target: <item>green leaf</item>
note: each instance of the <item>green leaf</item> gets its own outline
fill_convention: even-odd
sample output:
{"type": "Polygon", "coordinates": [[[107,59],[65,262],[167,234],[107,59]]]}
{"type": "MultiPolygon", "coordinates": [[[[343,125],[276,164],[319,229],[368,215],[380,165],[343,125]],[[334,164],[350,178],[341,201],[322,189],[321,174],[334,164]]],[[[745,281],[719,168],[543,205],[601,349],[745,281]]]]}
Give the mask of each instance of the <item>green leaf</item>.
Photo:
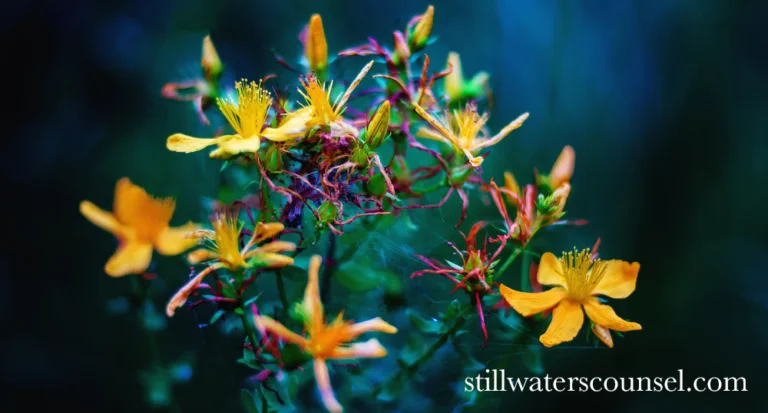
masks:
{"type": "Polygon", "coordinates": [[[428,334],[438,334],[442,331],[443,327],[443,323],[439,320],[421,315],[416,313],[410,310],[408,316],[409,319],[416,329],[423,333],[428,334]]]}
{"type": "Polygon", "coordinates": [[[243,405],[249,413],[261,413],[259,408],[256,403],[256,401],[253,394],[246,389],[242,389],[240,395],[241,401],[243,405]]]}
{"type": "Polygon", "coordinates": [[[225,314],[226,314],[226,311],[220,309],[214,313],[209,322],[210,325],[214,324],[217,321],[225,314]]]}
{"type": "Polygon", "coordinates": [[[405,346],[402,350],[398,362],[405,367],[409,366],[425,353],[427,346],[422,336],[417,334],[411,334],[408,338],[405,346]]]}

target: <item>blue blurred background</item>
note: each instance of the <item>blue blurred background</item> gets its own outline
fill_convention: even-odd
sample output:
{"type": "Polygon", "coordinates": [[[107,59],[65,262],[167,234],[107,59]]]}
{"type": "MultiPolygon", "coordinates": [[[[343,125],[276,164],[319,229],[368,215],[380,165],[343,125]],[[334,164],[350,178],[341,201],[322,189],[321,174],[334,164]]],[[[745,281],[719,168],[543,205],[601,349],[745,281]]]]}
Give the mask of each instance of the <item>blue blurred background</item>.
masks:
{"type": "MultiPolygon", "coordinates": [[[[750,393],[556,393],[494,394],[488,411],[564,410],[576,405],[606,411],[719,411],[734,406],[755,412],[766,405],[756,394],[766,386],[768,283],[766,268],[768,134],[768,39],[761,27],[768,16],[768,2],[635,0],[595,1],[435,1],[435,44],[427,51],[438,69],[451,49],[461,53],[465,74],[488,70],[496,101],[489,127],[495,130],[525,110],[532,114],[526,125],[494,149],[484,166],[484,176],[500,179],[505,169],[528,181],[535,166],[545,172],[565,144],[573,145],[578,156],[568,214],[591,221],[589,225],[549,236],[546,243],[554,251],[592,245],[599,236],[603,255],[642,263],[637,293],[617,305],[617,313],[641,322],[644,331],[631,333],[612,350],[566,346],[543,351],[545,372],[562,376],[675,376],[681,367],[687,376],[746,377],[750,393]]],[[[108,235],[86,222],[76,210],[82,198],[108,208],[116,179],[125,175],[154,193],[178,196],[177,220],[200,219],[200,197],[218,194],[219,164],[202,155],[184,156],[166,151],[163,140],[174,131],[205,135],[190,107],[160,99],[162,84],[197,74],[202,36],[211,34],[231,79],[277,73],[291,78],[272,58],[272,48],[291,60],[301,53],[296,34],[312,13],[321,13],[332,53],[364,42],[368,34],[390,44],[391,33],[427,7],[424,1],[189,1],[37,2],[3,4],[0,19],[3,37],[7,134],[1,162],[5,181],[7,247],[1,251],[0,316],[2,323],[0,404],[22,403],[58,408],[93,408],[99,411],[146,411],[146,359],[154,353],[171,362],[191,355],[193,377],[173,388],[175,406],[182,411],[240,412],[239,391],[249,371],[236,364],[241,336],[198,327],[191,314],[160,322],[159,347],[149,349],[134,318],[121,313],[128,284],[103,275],[102,266],[115,247],[108,235]]],[[[390,267],[404,278],[418,267],[409,254],[434,255],[447,240],[460,241],[452,226],[459,204],[452,199],[441,214],[414,214],[413,220],[430,235],[389,245],[372,235],[369,253],[387,255],[390,267]]],[[[461,401],[452,393],[453,379],[414,385],[425,387],[423,411],[449,411],[461,401]]],[[[158,304],[187,276],[183,264],[170,260],[159,263],[158,304]]],[[[492,368],[521,350],[493,337],[481,358],[492,368]]],[[[469,220],[498,219],[493,207],[474,201],[469,220]]],[[[352,58],[336,67],[339,76],[352,75],[366,61],[352,58]]],[[[449,288],[437,280],[417,281],[405,287],[439,291],[449,288]]],[[[443,292],[428,293],[430,299],[445,299],[443,292]]],[[[363,404],[349,411],[371,411],[363,404]]]]}

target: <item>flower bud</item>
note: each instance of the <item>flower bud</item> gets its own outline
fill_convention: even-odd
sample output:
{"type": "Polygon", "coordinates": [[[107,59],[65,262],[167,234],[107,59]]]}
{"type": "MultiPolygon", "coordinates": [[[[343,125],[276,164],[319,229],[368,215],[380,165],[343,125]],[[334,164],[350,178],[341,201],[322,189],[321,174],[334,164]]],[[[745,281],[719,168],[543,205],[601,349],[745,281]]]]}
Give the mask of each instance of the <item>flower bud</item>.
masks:
{"type": "Polygon", "coordinates": [[[575,150],[570,146],[565,146],[556,160],[548,177],[549,181],[550,187],[555,189],[560,187],[563,184],[569,182],[573,174],[575,167],[575,150]]]}
{"type": "Polygon", "coordinates": [[[384,143],[388,136],[388,128],[390,120],[390,104],[388,100],[385,100],[378,108],[366,129],[366,143],[370,149],[376,149],[384,143]]]}
{"type": "Polygon", "coordinates": [[[432,30],[434,15],[434,7],[430,4],[424,14],[419,17],[417,22],[413,28],[409,33],[409,43],[411,51],[418,51],[422,49],[426,46],[432,30]]]}
{"type": "Polygon", "coordinates": [[[364,166],[368,165],[368,155],[365,149],[357,147],[359,148],[354,149],[351,156],[350,160],[360,167],[364,167],[364,166]]]}
{"type": "Polygon", "coordinates": [[[613,348],[613,340],[609,329],[603,326],[596,323],[593,323],[591,330],[597,338],[609,348],[613,348]]]}
{"type": "Polygon", "coordinates": [[[310,70],[317,72],[322,72],[327,68],[328,58],[327,43],[322,23],[322,17],[318,14],[314,14],[311,18],[309,23],[307,36],[305,46],[305,54],[310,70]]]}
{"type": "Polygon", "coordinates": [[[209,35],[203,39],[201,67],[202,66],[205,79],[210,82],[217,82],[223,70],[223,66],[221,61],[209,35]]]}
{"type": "Polygon", "coordinates": [[[393,35],[394,39],[394,48],[395,54],[394,56],[396,65],[409,59],[410,59],[411,53],[406,40],[402,32],[396,30],[393,35]]]}
{"type": "Polygon", "coordinates": [[[283,166],[282,157],[279,149],[277,145],[271,144],[265,153],[264,158],[264,164],[267,170],[274,173],[281,171],[283,166]]]}
{"type": "Polygon", "coordinates": [[[450,52],[447,61],[447,66],[451,66],[451,73],[446,76],[444,82],[444,90],[450,101],[471,100],[476,100],[486,95],[488,90],[488,85],[489,75],[485,72],[478,72],[472,79],[468,81],[464,78],[460,56],[455,52],[450,52]]]}
{"type": "Polygon", "coordinates": [[[338,212],[338,207],[333,202],[329,201],[325,201],[317,210],[321,224],[327,224],[331,223],[336,219],[338,212]]]}

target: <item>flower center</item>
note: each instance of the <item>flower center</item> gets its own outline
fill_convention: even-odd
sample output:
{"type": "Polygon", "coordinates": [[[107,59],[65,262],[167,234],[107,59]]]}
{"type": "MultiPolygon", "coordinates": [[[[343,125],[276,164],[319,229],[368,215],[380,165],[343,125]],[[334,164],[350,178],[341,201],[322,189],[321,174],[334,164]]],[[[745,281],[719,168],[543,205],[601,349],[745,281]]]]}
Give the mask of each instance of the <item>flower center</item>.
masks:
{"type": "Polygon", "coordinates": [[[245,261],[241,253],[239,244],[240,234],[244,226],[238,223],[237,219],[233,217],[222,215],[218,215],[212,222],[215,234],[215,244],[214,249],[218,257],[218,260],[225,264],[230,269],[244,268],[246,265],[245,261]]]}
{"type": "Polygon", "coordinates": [[[247,139],[259,134],[263,128],[270,107],[272,102],[271,94],[262,88],[261,82],[257,83],[252,81],[249,83],[244,79],[236,83],[237,102],[230,97],[217,99],[218,105],[222,113],[241,138],[247,139]]]}
{"type": "Polygon", "coordinates": [[[338,116],[330,102],[330,95],[333,84],[331,83],[326,91],[325,85],[319,84],[317,78],[313,74],[299,80],[305,90],[300,92],[306,101],[306,106],[312,107],[313,111],[313,119],[315,124],[320,125],[327,125],[333,122],[338,116]]]}
{"type": "Polygon", "coordinates": [[[487,114],[479,115],[475,104],[471,102],[466,105],[464,109],[455,110],[452,115],[451,123],[452,129],[462,144],[467,149],[471,147],[474,140],[489,118],[487,114]]]}
{"type": "Polygon", "coordinates": [[[569,298],[578,301],[582,301],[591,296],[591,292],[604,276],[607,268],[606,263],[599,259],[593,260],[589,249],[585,249],[579,252],[575,250],[571,252],[563,254],[560,260],[561,265],[564,271],[563,276],[566,282],[569,298]]]}
{"type": "Polygon", "coordinates": [[[342,320],[340,317],[330,324],[316,327],[312,326],[309,330],[309,344],[305,350],[315,357],[322,358],[327,358],[331,356],[334,350],[340,347],[351,340],[348,330],[350,323],[342,320]]]}

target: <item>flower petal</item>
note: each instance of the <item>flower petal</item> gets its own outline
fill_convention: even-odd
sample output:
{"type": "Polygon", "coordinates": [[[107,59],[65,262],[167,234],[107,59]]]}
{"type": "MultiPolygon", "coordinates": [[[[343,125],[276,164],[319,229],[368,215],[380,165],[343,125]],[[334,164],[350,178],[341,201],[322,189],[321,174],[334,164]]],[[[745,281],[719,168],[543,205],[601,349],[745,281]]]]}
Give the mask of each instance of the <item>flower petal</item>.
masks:
{"type": "Polygon", "coordinates": [[[594,322],[592,326],[592,331],[595,336],[603,343],[609,348],[613,348],[613,341],[612,336],[609,329],[594,322]]]}
{"type": "Polygon", "coordinates": [[[563,270],[559,259],[553,254],[549,252],[543,254],[540,261],[537,276],[538,282],[543,285],[558,286],[565,287],[566,283],[563,274],[563,270]]]}
{"type": "Polygon", "coordinates": [[[116,185],[113,204],[113,213],[124,227],[129,227],[135,231],[137,236],[142,236],[144,240],[150,242],[162,229],[168,225],[175,210],[175,201],[172,197],[156,198],[147,193],[145,189],[131,182],[129,178],[125,177],[118,180],[116,185]]]}
{"type": "Polygon", "coordinates": [[[540,338],[541,343],[547,347],[552,347],[561,343],[571,341],[578,333],[583,325],[584,317],[580,303],[565,299],[554,309],[553,313],[552,320],[547,330],[540,338]]]}
{"type": "Polygon", "coordinates": [[[307,106],[289,114],[283,118],[279,128],[265,128],[262,132],[262,136],[267,139],[274,142],[282,142],[294,139],[299,139],[304,137],[309,129],[308,124],[312,117],[311,107],[307,106]]]}
{"type": "Polygon", "coordinates": [[[387,356],[387,351],[380,343],[377,339],[372,339],[361,343],[354,343],[346,347],[339,347],[333,350],[330,358],[335,359],[346,359],[369,358],[381,358],[387,356]]]}
{"type": "Polygon", "coordinates": [[[571,146],[565,146],[555,162],[551,171],[548,177],[550,182],[550,185],[553,190],[558,188],[562,184],[570,181],[574,171],[575,165],[575,152],[571,146]]]}
{"type": "Polygon", "coordinates": [[[186,257],[187,261],[192,265],[200,263],[204,261],[212,260],[217,258],[219,256],[214,252],[205,248],[201,248],[190,252],[186,257]]]}
{"type": "Polygon", "coordinates": [[[366,321],[357,323],[350,326],[348,331],[350,336],[355,337],[368,332],[383,332],[389,334],[394,334],[398,332],[397,328],[389,324],[379,317],[377,317],[366,321]]]}
{"type": "Polygon", "coordinates": [[[328,369],[325,360],[321,359],[314,359],[314,373],[323,404],[331,413],[339,413],[343,412],[343,408],[336,399],[331,384],[328,369]]]}
{"type": "Polygon", "coordinates": [[[257,328],[261,333],[268,332],[274,334],[285,342],[292,343],[304,348],[308,343],[307,338],[295,333],[280,323],[269,317],[256,315],[253,319],[257,328]]]}
{"type": "Polygon", "coordinates": [[[641,330],[642,328],[640,324],[633,322],[629,322],[617,316],[612,307],[608,305],[601,304],[596,298],[593,297],[584,302],[584,308],[588,317],[593,321],[611,330],[624,332],[627,331],[641,330]]]}
{"type": "Polygon", "coordinates": [[[308,270],[308,282],[305,291],[303,304],[306,308],[313,326],[320,326],[324,323],[324,318],[322,302],[320,301],[319,280],[319,271],[322,260],[321,256],[315,255],[311,257],[308,270]]]}
{"type": "Polygon", "coordinates": [[[341,114],[344,106],[354,90],[358,86],[370,69],[374,63],[374,59],[364,66],[354,80],[350,84],[342,96],[335,102],[334,107],[334,113],[337,115],[341,114]]]}
{"type": "Polygon", "coordinates": [[[179,308],[185,304],[189,296],[198,288],[205,276],[206,276],[216,269],[221,268],[221,264],[215,264],[206,268],[191,279],[182,287],[177,292],[169,301],[166,307],[166,313],[168,317],[172,317],[174,314],[176,309],[179,308]]]}
{"type": "Polygon", "coordinates": [[[277,240],[261,246],[254,250],[253,252],[264,253],[278,253],[295,251],[296,247],[294,243],[286,241],[281,241],[277,240]]]}
{"type": "Polygon", "coordinates": [[[492,146],[499,142],[511,132],[516,129],[522,126],[523,122],[529,117],[529,113],[526,112],[511,122],[506,126],[498,133],[492,137],[488,139],[482,140],[476,140],[477,143],[472,145],[471,150],[475,151],[484,148],[492,146]]]}
{"type": "Polygon", "coordinates": [[[111,233],[120,239],[123,234],[122,226],[115,216],[115,215],[110,212],[104,211],[89,201],[82,201],[79,208],[82,215],[91,222],[97,226],[111,233]]]}
{"type": "Polygon", "coordinates": [[[188,234],[196,230],[198,226],[191,222],[190,222],[185,225],[178,227],[167,227],[159,233],[154,242],[155,249],[161,254],[166,255],[177,255],[193,247],[197,244],[197,240],[189,237],[188,234]]]}
{"type": "Polygon", "coordinates": [[[512,308],[525,317],[540,313],[553,307],[563,300],[567,293],[563,288],[557,287],[541,293],[526,293],[513,290],[502,284],[499,288],[502,296],[509,303],[512,308]]]}
{"type": "Polygon", "coordinates": [[[294,259],[291,257],[275,253],[264,253],[258,252],[258,248],[253,255],[254,258],[260,262],[263,267],[272,269],[285,267],[294,264],[294,259]]]}
{"type": "MultiPolygon", "coordinates": [[[[516,180],[514,176],[511,172],[504,172],[504,188],[511,192],[519,195],[521,192],[519,185],[516,180]]],[[[510,202],[515,203],[512,199],[510,202]]],[[[511,198],[507,194],[508,199],[511,198]]]]}
{"type": "Polygon", "coordinates": [[[182,134],[174,134],[168,137],[166,144],[167,149],[175,152],[188,153],[196,152],[215,144],[218,144],[234,137],[234,135],[226,135],[215,138],[197,138],[182,134]]]}
{"type": "Polygon", "coordinates": [[[141,274],[148,268],[151,262],[152,252],[152,244],[135,241],[128,241],[121,244],[105,265],[105,272],[112,277],[121,277],[130,274],[141,274]]]}
{"type": "Polygon", "coordinates": [[[617,260],[609,260],[606,264],[605,274],[593,291],[592,295],[604,295],[613,298],[625,298],[634,292],[640,267],[639,262],[630,263],[625,261],[617,260]]]}
{"type": "Polygon", "coordinates": [[[210,157],[214,159],[229,159],[242,153],[252,153],[257,152],[260,146],[260,138],[258,135],[254,135],[248,138],[242,138],[236,135],[235,138],[220,142],[218,148],[210,153],[210,157]]]}

